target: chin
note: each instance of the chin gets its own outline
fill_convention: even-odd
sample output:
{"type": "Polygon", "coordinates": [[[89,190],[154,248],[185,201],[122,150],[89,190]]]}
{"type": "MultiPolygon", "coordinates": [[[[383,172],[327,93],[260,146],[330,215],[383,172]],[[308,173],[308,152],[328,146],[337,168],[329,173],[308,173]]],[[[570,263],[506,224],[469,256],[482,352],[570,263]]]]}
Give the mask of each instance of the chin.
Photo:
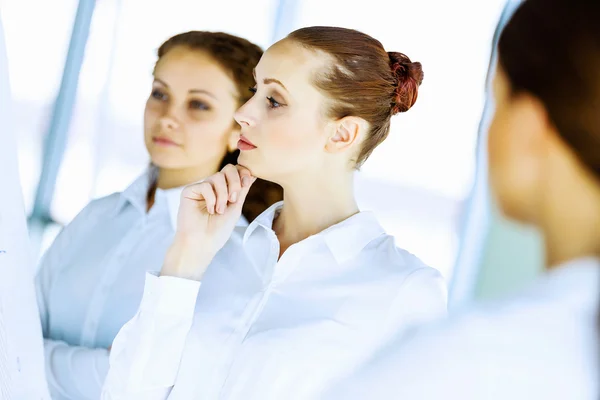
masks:
{"type": "Polygon", "coordinates": [[[242,151],[238,157],[238,165],[242,166],[248,169],[251,173],[255,177],[281,185],[280,181],[284,174],[282,170],[281,164],[278,164],[279,158],[270,158],[264,157],[259,154],[252,154],[253,150],[249,152],[242,151]]]}
{"type": "Polygon", "coordinates": [[[170,157],[163,155],[150,154],[150,157],[152,164],[160,168],[165,169],[178,169],[182,168],[181,161],[175,157],[170,157]]]}
{"type": "Polygon", "coordinates": [[[492,187],[492,193],[497,207],[503,216],[515,222],[526,224],[534,223],[535,217],[538,210],[537,209],[535,198],[536,194],[531,188],[527,182],[520,181],[515,178],[511,179],[491,179],[492,187]]]}
{"type": "Polygon", "coordinates": [[[262,178],[261,176],[257,175],[255,174],[260,171],[260,168],[256,168],[255,164],[257,163],[253,162],[252,163],[251,157],[246,152],[242,151],[241,151],[238,157],[238,162],[237,160],[238,165],[242,166],[250,170],[251,174],[260,178],[262,178]]]}
{"type": "Polygon", "coordinates": [[[496,199],[497,207],[502,215],[506,218],[514,222],[525,224],[530,224],[533,222],[530,214],[532,213],[528,212],[527,206],[523,202],[513,198],[509,199],[496,199]]]}

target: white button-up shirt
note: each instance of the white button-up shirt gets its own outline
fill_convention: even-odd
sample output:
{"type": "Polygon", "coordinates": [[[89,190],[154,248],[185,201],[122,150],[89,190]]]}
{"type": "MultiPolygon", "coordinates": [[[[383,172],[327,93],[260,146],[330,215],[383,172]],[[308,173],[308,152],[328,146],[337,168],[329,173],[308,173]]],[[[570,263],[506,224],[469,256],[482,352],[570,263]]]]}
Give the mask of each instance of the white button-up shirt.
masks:
{"type": "Polygon", "coordinates": [[[146,213],[146,199],[149,183],[149,175],[143,174],[123,192],[92,201],[58,236],[43,258],[37,278],[38,299],[45,342],[46,371],[53,399],[98,400],[104,379],[108,370],[108,348],[122,326],[135,315],[142,297],[146,271],[160,269],[166,252],[174,234],[181,189],[157,190],[153,207],[146,213]]]}
{"type": "Polygon", "coordinates": [[[367,358],[382,340],[411,326],[446,315],[446,291],[444,282],[438,271],[426,266],[414,256],[396,246],[393,237],[386,235],[372,213],[363,212],[289,247],[279,260],[279,242],[272,228],[273,219],[282,204],[278,202],[245,228],[237,228],[232,237],[211,263],[201,282],[169,277],[147,276],[144,298],[137,314],[121,331],[114,342],[110,370],[103,392],[103,399],[171,399],[308,400],[318,398],[320,392],[330,381],[350,371],[367,358]]]}
{"type": "Polygon", "coordinates": [[[423,329],[408,339],[392,341],[362,367],[331,388],[325,398],[345,400],[380,400],[387,399],[436,400],[440,399],[455,400],[598,400],[600,393],[599,337],[600,260],[590,258],[575,260],[550,271],[530,288],[510,299],[489,303],[434,327],[423,329]]]}
{"type": "Polygon", "coordinates": [[[17,157],[16,133],[13,129],[11,118],[12,103],[9,91],[8,66],[1,17],[0,20],[0,121],[2,125],[0,129],[0,289],[0,400],[43,400],[49,398],[44,375],[42,342],[33,282],[33,274],[34,268],[29,245],[23,200],[19,179],[17,157]]]}

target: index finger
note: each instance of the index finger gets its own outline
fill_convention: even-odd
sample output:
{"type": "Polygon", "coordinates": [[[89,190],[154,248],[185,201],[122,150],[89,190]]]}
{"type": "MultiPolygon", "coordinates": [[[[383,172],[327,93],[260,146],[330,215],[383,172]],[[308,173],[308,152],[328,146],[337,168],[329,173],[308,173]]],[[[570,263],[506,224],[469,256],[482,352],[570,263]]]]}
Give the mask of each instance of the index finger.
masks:
{"type": "Polygon", "coordinates": [[[243,187],[247,187],[251,185],[257,177],[254,177],[249,169],[243,166],[238,164],[236,167],[238,171],[242,184],[243,187]]]}

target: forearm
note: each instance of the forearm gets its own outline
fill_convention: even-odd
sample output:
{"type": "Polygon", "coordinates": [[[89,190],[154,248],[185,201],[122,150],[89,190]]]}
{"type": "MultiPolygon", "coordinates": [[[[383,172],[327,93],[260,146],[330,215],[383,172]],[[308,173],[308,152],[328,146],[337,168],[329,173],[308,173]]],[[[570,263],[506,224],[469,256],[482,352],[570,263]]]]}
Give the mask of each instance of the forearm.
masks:
{"type": "Polygon", "coordinates": [[[171,277],[158,277],[148,274],[142,303],[136,316],[123,327],[113,343],[110,359],[110,367],[102,395],[102,399],[166,399],[175,381],[187,336],[192,324],[197,293],[200,286],[200,282],[171,277]]]}
{"type": "Polygon", "coordinates": [[[192,280],[200,282],[205,272],[215,255],[215,253],[206,250],[212,247],[207,243],[193,237],[181,235],[177,235],[173,243],[167,252],[162,270],[160,274],[162,276],[174,277],[192,280]]]}

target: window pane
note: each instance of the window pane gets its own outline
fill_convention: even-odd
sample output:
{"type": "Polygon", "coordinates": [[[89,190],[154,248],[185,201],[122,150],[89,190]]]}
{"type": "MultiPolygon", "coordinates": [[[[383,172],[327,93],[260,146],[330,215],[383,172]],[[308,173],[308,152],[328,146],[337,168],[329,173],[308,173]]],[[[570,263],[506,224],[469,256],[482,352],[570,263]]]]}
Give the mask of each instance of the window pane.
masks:
{"type": "Polygon", "coordinates": [[[268,45],[272,32],[275,0],[238,0],[226,2],[204,2],[192,0],[177,0],[168,2],[151,2],[139,0],[105,0],[98,3],[92,24],[86,55],[80,79],[77,104],[69,135],[69,143],[60,171],[52,207],[52,215],[58,222],[67,223],[93,197],[102,196],[122,189],[139,174],[149,162],[144,145],[142,125],[144,105],[151,86],[151,74],[156,58],[156,51],[161,43],[174,34],[190,30],[203,30],[222,31],[244,37],[264,47],[268,45]]]}
{"type": "Polygon", "coordinates": [[[31,211],[41,169],[43,139],[47,129],[49,120],[60,83],[78,0],[62,0],[58,3],[44,0],[0,0],[6,39],[11,89],[13,99],[15,132],[17,132],[21,180],[27,213],[31,211]]]}

